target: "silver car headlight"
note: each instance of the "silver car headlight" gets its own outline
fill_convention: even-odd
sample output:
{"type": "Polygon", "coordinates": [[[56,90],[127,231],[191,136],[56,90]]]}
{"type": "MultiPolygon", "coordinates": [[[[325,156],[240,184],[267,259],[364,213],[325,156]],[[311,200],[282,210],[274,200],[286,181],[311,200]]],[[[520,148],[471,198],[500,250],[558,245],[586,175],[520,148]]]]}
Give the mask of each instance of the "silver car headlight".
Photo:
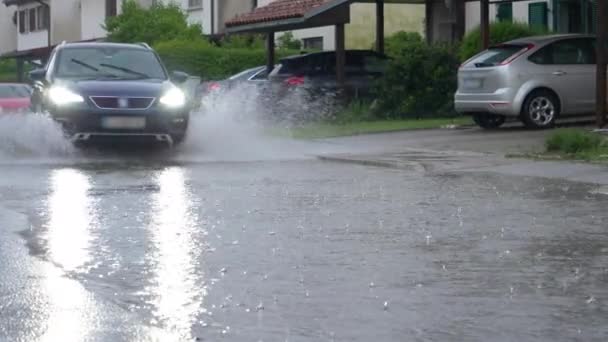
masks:
{"type": "Polygon", "coordinates": [[[176,87],[173,87],[164,94],[160,99],[160,103],[167,107],[172,108],[179,108],[183,107],[186,103],[186,97],[183,91],[176,87]]]}
{"type": "Polygon", "coordinates": [[[79,95],[72,91],[64,87],[58,86],[52,86],[48,91],[47,96],[50,101],[59,106],[84,102],[84,98],[80,95],[79,95]]]}

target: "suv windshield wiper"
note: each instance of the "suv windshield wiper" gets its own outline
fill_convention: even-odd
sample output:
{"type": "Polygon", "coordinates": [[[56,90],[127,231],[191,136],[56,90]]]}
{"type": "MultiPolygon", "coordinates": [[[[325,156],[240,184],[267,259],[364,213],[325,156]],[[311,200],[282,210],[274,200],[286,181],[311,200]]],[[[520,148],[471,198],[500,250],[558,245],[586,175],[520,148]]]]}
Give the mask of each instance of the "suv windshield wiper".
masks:
{"type": "Polygon", "coordinates": [[[101,71],[97,68],[80,60],[72,58],[71,61],[72,62],[77,64],[94,71],[98,72],[101,71]]]}
{"type": "Polygon", "coordinates": [[[102,63],[102,64],[99,65],[102,66],[113,69],[125,72],[126,73],[127,73],[138,76],[142,78],[151,78],[150,76],[144,73],[139,72],[132,70],[128,68],[117,66],[115,65],[102,63]]]}

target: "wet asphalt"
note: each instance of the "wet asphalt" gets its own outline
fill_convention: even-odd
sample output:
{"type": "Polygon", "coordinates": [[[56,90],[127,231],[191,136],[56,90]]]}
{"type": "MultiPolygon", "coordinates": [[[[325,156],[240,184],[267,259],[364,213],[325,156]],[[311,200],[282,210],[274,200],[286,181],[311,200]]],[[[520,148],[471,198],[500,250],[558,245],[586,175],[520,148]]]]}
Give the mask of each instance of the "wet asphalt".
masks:
{"type": "MultiPolygon", "coordinates": [[[[395,146],[395,135],[309,142],[249,143],[235,146],[228,142],[220,147],[121,155],[86,151],[76,157],[11,159],[5,156],[0,165],[0,341],[491,341],[608,341],[608,197],[592,184],[488,172],[426,172],[422,169],[403,169],[321,161],[314,154],[359,149],[379,150],[390,141],[395,146]]],[[[462,133],[427,132],[419,137],[444,136],[442,143],[456,145],[462,133]]],[[[472,131],[474,146],[481,139],[472,131]]]]}

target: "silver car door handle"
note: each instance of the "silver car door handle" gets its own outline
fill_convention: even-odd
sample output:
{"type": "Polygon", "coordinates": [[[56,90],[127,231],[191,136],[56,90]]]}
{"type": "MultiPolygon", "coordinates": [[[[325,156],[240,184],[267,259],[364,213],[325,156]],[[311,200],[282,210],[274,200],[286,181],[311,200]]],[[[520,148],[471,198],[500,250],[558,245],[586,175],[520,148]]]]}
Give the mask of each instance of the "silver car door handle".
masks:
{"type": "Polygon", "coordinates": [[[562,76],[566,74],[566,72],[560,71],[556,71],[552,73],[553,75],[558,76],[562,76]]]}

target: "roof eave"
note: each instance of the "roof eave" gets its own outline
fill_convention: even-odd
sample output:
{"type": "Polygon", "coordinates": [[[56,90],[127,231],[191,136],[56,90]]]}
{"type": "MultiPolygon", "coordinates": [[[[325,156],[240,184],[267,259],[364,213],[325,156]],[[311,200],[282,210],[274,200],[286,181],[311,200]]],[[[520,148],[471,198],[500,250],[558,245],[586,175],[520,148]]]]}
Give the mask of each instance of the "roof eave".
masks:
{"type": "Polygon", "coordinates": [[[226,32],[230,34],[245,32],[264,32],[281,31],[281,27],[288,27],[295,26],[303,24],[307,19],[303,17],[296,18],[286,19],[274,21],[268,21],[256,23],[230,26],[226,28],[226,32]]]}
{"type": "Polygon", "coordinates": [[[9,6],[10,6],[17,5],[15,6],[24,5],[30,3],[38,3],[41,1],[33,0],[3,0],[4,5],[8,7],[9,6]]]}

